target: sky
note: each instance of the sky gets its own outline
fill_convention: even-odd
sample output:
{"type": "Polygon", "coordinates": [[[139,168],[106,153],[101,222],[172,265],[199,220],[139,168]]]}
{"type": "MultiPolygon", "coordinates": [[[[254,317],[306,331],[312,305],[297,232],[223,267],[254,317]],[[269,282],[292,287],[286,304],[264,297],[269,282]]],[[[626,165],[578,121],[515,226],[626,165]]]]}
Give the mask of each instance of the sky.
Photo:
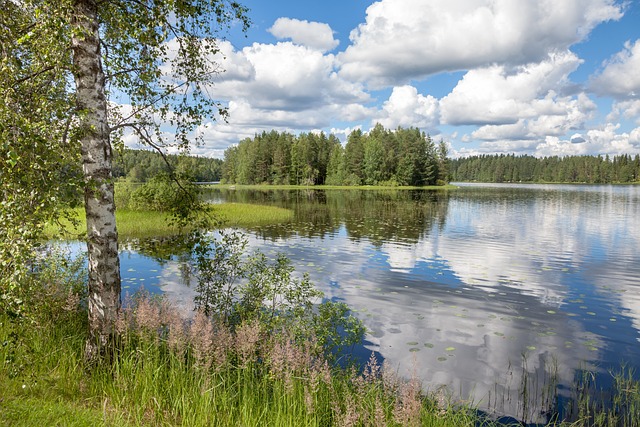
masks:
{"type": "Polygon", "coordinates": [[[413,126],[449,144],[451,157],[498,153],[529,154],[539,156],[639,154],[640,150],[640,1],[588,0],[353,0],[243,0],[253,24],[246,34],[234,27],[220,43],[222,73],[209,93],[229,108],[229,121],[206,121],[197,130],[206,144],[191,151],[195,154],[222,158],[225,148],[263,131],[316,132],[334,133],[345,144],[350,131],[359,128],[367,133],[377,122],[389,129],[413,126]]]}

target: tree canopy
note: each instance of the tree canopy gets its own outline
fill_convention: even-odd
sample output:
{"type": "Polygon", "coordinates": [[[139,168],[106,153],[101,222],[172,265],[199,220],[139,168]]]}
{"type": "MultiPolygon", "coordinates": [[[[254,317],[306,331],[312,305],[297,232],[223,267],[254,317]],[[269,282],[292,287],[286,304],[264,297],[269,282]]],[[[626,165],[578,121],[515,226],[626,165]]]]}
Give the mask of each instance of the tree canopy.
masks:
{"type": "Polygon", "coordinates": [[[610,156],[571,156],[561,157],[555,156],[538,158],[528,155],[503,155],[485,155],[456,159],[451,162],[451,168],[453,180],[460,181],[500,182],[546,182],[569,183],[629,183],[640,182],[640,156],[622,155],[610,156]]]}
{"type": "Polygon", "coordinates": [[[270,131],[243,140],[236,146],[229,148],[225,153],[223,176],[224,180],[231,183],[244,184],[343,185],[404,185],[417,186],[443,184],[448,182],[448,149],[443,140],[437,146],[432,139],[416,128],[388,130],[378,123],[368,134],[356,129],[349,135],[345,148],[334,135],[304,133],[297,136],[284,132],[270,131]]]}
{"type": "Polygon", "coordinates": [[[245,8],[235,1],[219,0],[0,0],[0,98],[0,172],[3,184],[0,212],[1,231],[9,237],[0,246],[2,277],[0,281],[3,304],[17,312],[20,306],[19,290],[44,222],[60,213],[62,197],[82,186],[87,217],[87,241],[89,257],[89,318],[92,343],[88,342],[88,353],[95,353],[98,346],[109,342],[120,303],[120,283],[113,195],[112,144],[119,144],[126,133],[153,147],[176,145],[185,149],[197,137],[193,131],[206,117],[214,120],[226,117],[226,108],[211,98],[209,93],[221,68],[217,40],[221,33],[238,21],[245,29],[249,24],[245,8]],[[68,164],[71,172],[80,160],[83,166],[82,182],[62,171],[68,164]]]}

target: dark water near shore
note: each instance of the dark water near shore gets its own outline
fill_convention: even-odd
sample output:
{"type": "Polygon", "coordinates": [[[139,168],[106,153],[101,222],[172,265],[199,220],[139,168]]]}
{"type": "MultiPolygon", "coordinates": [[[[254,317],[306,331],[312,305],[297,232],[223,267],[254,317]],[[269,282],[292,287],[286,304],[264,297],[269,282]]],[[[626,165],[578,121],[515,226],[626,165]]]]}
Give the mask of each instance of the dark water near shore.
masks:
{"type": "MultiPolygon", "coordinates": [[[[285,252],[299,273],[308,272],[313,282],[331,299],[343,301],[353,308],[369,329],[366,351],[374,351],[402,374],[419,376],[431,391],[444,384],[457,396],[499,413],[540,422],[544,417],[524,407],[518,396],[525,384],[533,407],[541,407],[544,391],[553,377],[561,386],[573,383],[577,370],[585,368],[603,373],[624,363],[639,369],[640,362],[640,186],[463,185],[456,191],[303,191],[211,191],[210,200],[279,205],[295,210],[295,219],[290,223],[247,230],[251,248],[270,254],[285,252]]],[[[188,308],[195,294],[185,283],[180,258],[169,254],[153,257],[152,251],[131,247],[122,249],[123,285],[132,291],[141,285],[161,291],[188,308]]]]}

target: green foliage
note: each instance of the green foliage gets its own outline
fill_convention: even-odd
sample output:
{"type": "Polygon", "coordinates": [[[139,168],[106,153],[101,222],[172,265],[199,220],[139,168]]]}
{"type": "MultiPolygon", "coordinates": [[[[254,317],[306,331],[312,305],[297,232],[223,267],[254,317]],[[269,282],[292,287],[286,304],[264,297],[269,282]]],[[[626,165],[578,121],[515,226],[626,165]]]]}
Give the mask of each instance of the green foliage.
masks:
{"type": "Polygon", "coordinates": [[[143,210],[166,212],[170,211],[178,205],[189,203],[190,200],[183,200],[187,198],[197,197],[189,192],[195,190],[189,182],[173,180],[166,174],[160,174],[155,176],[145,183],[135,188],[131,193],[128,205],[126,207],[130,209],[145,211],[143,210]],[[188,192],[184,187],[188,187],[188,192]]]}
{"type": "MultiPolygon", "coordinates": [[[[50,289],[37,297],[40,304],[34,307],[33,321],[11,318],[3,311],[0,315],[0,425],[68,425],[73,426],[106,425],[128,426],[186,425],[193,426],[283,425],[326,426],[330,425],[441,426],[503,426],[475,410],[472,405],[453,401],[446,390],[425,394],[417,378],[399,378],[393,368],[378,363],[373,357],[361,370],[330,367],[322,356],[313,352],[314,341],[297,340],[287,331],[267,331],[257,323],[242,323],[233,330],[212,322],[199,312],[189,320],[165,299],[142,292],[126,305],[117,324],[121,335],[112,364],[98,364],[88,376],[83,354],[87,332],[87,316],[77,298],[69,298],[68,278],[77,276],[76,260],[61,261],[66,255],[60,253],[43,257],[40,279],[44,284],[35,290],[50,289]]],[[[637,426],[639,404],[638,383],[631,371],[613,374],[613,388],[604,390],[595,381],[595,376],[587,372],[570,389],[576,396],[575,406],[567,411],[567,420],[554,420],[548,424],[559,427],[595,425],[637,426]]],[[[324,318],[335,319],[346,312],[329,306],[324,318]]]]}
{"type": "Polygon", "coordinates": [[[233,327],[249,322],[257,322],[269,331],[287,330],[304,339],[315,338],[327,354],[341,350],[360,342],[366,332],[361,322],[349,314],[348,308],[343,304],[324,302],[315,307],[313,302],[322,298],[322,293],[313,287],[306,274],[299,278],[294,278],[294,269],[289,260],[280,253],[272,263],[263,253],[256,252],[245,258],[244,254],[247,244],[247,237],[237,231],[222,231],[219,239],[211,243],[205,238],[196,245],[194,269],[198,280],[196,301],[196,308],[226,325],[233,327]]]}
{"type": "Polygon", "coordinates": [[[344,148],[333,134],[327,137],[323,134],[302,134],[295,137],[289,133],[265,132],[250,139],[246,139],[226,151],[223,167],[223,182],[243,185],[260,184],[327,185],[376,185],[387,182],[407,186],[422,186],[448,183],[448,168],[446,146],[442,141],[445,150],[437,150],[431,138],[415,128],[388,131],[379,124],[368,135],[357,129],[351,133],[344,148]]]}
{"type": "MultiPolygon", "coordinates": [[[[46,223],[54,222],[72,207],[79,205],[82,193],[89,196],[95,193],[96,182],[83,177],[80,168],[80,139],[98,128],[105,130],[101,137],[103,144],[94,158],[110,158],[109,136],[118,145],[126,129],[150,146],[176,145],[187,149],[194,128],[206,117],[213,120],[227,116],[226,108],[210,98],[208,91],[220,69],[214,58],[219,52],[216,36],[238,21],[245,30],[249,24],[247,9],[236,2],[200,0],[179,1],[161,0],[138,2],[119,0],[104,2],[59,0],[0,0],[0,170],[0,236],[0,310],[19,315],[23,310],[23,300],[19,295],[27,291],[29,272],[46,223]],[[114,93],[118,95],[117,102],[108,103],[109,111],[100,115],[78,93],[73,84],[89,80],[79,78],[80,67],[72,59],[86,52],[71,42],[89,38],[78,25],[87,10],[95,10],[97,16],[87,12],[88,26],[98,25],[96,48],[95,65],[90,71],[99,70],[97,98],[114,93]],[[99,117],[100,123],[87,126],[87,117],[99,117]]],[[[108,163],[100,171],[105,212],[110,212],[110,172],[108,163]]],[[[182,222],[194,222],[185,212],[193,210],[194,204],[174,205],[172,210],[182,222]]],[[[103,262],[102,267],[115,266],[114,258],[103,262]]],[[[91,218],[100,217],[94,212],[88,212],[91,218]]],[[[119,283],[108,284],[119,290],[119,283]]],[[[108,238],[116,239],[115,233],[111,232],[108,238]]]]}
{"type": "MultiPolygon", "coordinates": [[[[19,315],[23,308],[23,300],[18,296],[28,284],[29,269],[45,224],[63,216],[65,207],[77,205],[81,198],[82,179],[79,170],[79,151],[70,126],[73,109],[73,100],[69,93],[65,70],[70,61],[69,51],[51,41],[66,42],[62,22],[41,18],[20,2],[0,0],[0,124],[0,236],[0,309],[19,315]]],[[[42,16],[64,13],[64,5],[50,4],[40,10],[42,16]]]]}
{"type": "Polygon", "coordinates": [[[134,183],[140,183],[145,182],[158,175],[174,173],[186,180],[197,182],[211,182],[220,181],[222,174],[222,160],[217,159],[184,155],[168,155],[164,157],[157,151],[125,149],[114,152],[113,165],[113,176],[134,183]]]}
{"type": "Polygon", "coordinates": [[[528,155],[519,156],[503,154],[499,155],[487,155],[456,159],[450,162],[451,174],[454,181],[504,182],[542,182],[565,183],[635,183],[640,182],[640,155],[632,156],[628,155],[608,156],[572,156],[560,157],[556,156],[539,158],[528,155]]]}

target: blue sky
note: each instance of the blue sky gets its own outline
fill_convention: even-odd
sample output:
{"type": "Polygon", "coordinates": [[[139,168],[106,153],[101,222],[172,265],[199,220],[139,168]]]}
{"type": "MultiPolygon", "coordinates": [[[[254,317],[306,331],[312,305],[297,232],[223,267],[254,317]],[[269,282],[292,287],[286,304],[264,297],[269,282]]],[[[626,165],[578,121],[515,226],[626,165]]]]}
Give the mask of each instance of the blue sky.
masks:
{"type": "Polygon", "coordinates": [[[378,122],[389,128],[417,126],[435,138],[449,142],[452,156],[497,153],[556,155],[640,153],[640,3],[609,0],[383,0],[376,2],[361,0],[294,1],[290,0],[244,0],[253,23],[246,35],[234,28],[220,45],[225,57],[218,60],[225,70],[209,93],[229,106],[230,122],[207,122],[197,129],[207,142],[193,153],[221,157],[227,147],[264,130],[276,129],[293,132],[333,132],[344,142],[351,129],[360,128],[366,132],[378,122]]]}

